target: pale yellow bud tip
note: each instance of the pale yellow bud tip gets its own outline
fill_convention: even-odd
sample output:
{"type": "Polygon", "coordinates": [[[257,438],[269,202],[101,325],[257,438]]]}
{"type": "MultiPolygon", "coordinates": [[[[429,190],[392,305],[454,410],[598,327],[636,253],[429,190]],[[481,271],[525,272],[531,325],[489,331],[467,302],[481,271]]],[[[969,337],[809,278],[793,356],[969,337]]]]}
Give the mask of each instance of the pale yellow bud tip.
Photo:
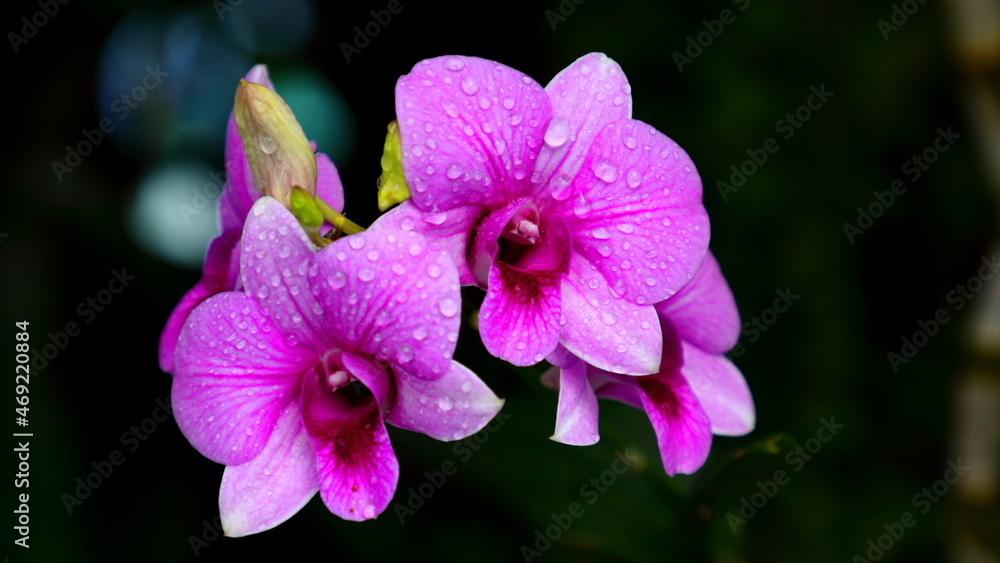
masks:
{"type": "Polygon", "coordinates": [[[317,169],[315,156],[303,131],[289,107],[279,95],[265,86],[242,79],[236,91],[234,114],[243,146],[251,168],[255,188],[262,194],[274,198],[289,208],[291,190],[296,186],[303,188],[311,196],[315,196],[316,190],[317,169]]]}

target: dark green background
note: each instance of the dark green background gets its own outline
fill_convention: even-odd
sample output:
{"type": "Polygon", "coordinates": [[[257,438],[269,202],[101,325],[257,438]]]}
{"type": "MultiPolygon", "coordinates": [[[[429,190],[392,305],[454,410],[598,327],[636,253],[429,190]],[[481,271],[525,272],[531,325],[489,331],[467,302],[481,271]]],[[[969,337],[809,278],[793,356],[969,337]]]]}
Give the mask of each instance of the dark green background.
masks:
{"type": "MultiPolygon", "coordinates": [[[[205,561],[316,557],[332,561],[521,561],[520,547],[575,501],[585,512],[538,561],[850,561],[905,511],[917,512],[917,522],[886,556],[885,561],[944,561],[957,529],[967,525],[952,494],[923,515],[912,506],[913,495],[943,476],[952,449],[952,391],[961,367],[968,308],[956,314],[915,358],[894,373],[885,357],[941,307],[950,288],[974,275],[995,233],[984,167],[960,101],[959,77],[941,5],[928,2],[886,41],[875,23],[893,11],[889,1],[750,2],[744,11],[730,1],[586,0],[552,30],[545,10],[560,10],[557,2],[403,2],[404,10],[348,65],[339,48],[387,2],[317,6],[316,36],[300,51],[263,59],[274,71],[307,62],[341,90],[358,126],[351,159],[339,162],[350,216],[364,225],[376,216],[374,187],[386,124],[393,118],[394,81],[423,58],[447,54],[478,55],[518,68],[542,83],[587,51],[604,51],[622,66],[633,87],[634,116],[665,132],[689,152],[701,174],[713,230],[711,246],[729,280],[744,320],[760,315],[785,287],[800,298],[736,360],[752,389],[758,411],[758,428],[746,438],[716,438],[708,464],[694,476],[665,477],[645,414],[602,401],[600,444],[580,449],[550,442],[557,395],[537,384],[542,368],[516,369],[486,355],[474,331],[464,327],[455,358],[474,368],[507,402],[503,412],[510,415],[475,453],[397,429],[389,430],[403,470],[395,501],[402,502],[448,459],[459,469],[402,525],[391,508],[374,522],[348,523],[330,515],[317,499],[279,528],[251,537],[210,541],[197,558],[205,561]],[[950,127],[962,137],[852,245],[841,227],[902,174],[903,163],[932,144],[938,127],[950,127]],[[790,481],[735,535],[725,517],[779,470],[791,471],[790,481]],[[737,192],[722,198],[715,185],[772,136],[781,147],[737,192]],[[681,73],[672,57],[727,7],[737,16],[681,73]],[[580,486],[610,468],[616,451],[635,451],[641,459],[591,505],[580,486]],[[774,126],[821,85],[834,94],[790,139],[781,139],[774,126]],[[798,473],[785,453],[817,434],[824,416],[844,426],[798,473]]],[[[104,144],[62,183],[55,182],[50,163],[100,119],[93,97],[99,55],[109,32],[131,11],[150,6],[165,13],[185,11],[214,22],[212,3],[144,3],[71,1],[20,53],[5,52],[3,164],[0,258],[3,333],[13,342],[13,321],[29,319],[35,343],[77,320],[76,305],[106,286],[112,269],[125,267],[136,279],[31,381],[31,550],[4,546],[11,561],[194,561],[191,542],[216,516],[221,467],[197,455],[170,420],[130,453],[120,435],[152,414],[157,400],[169,397],[170,377],[157,369],[156,344],[165,318],[199,273],[170,266],[133,246],[124,226],[129,199],[145,162],[195,154],[221,168],[222,144],[203,147],[153,142],[130,154],[104,144]],[[125,462],[70,516],[59,498],[117,448],[125,462]]],[[[8,7],[3,30],[14,30],[38,5],[25,1],[8,7]]],[[[465,314],[474,310],[482,292],[466,289],[465,314]]],[[[155,141],[155,125],[142,132],[155,141]]]]}

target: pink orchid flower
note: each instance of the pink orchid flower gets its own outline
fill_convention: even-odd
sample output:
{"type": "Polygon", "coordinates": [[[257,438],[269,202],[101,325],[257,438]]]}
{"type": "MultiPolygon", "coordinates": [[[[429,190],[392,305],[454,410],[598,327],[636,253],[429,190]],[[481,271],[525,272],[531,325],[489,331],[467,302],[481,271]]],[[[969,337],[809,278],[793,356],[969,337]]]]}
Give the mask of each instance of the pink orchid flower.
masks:
{"type": "Polygon", "coordinates": [[[558,365],[543,375],[543,384],[559,389],[556,427],[552,440],[574,445],[589,445],[598,442],[598,397],[610,398],[645,410],[655,431],[664,468],[668,475],[692,473],[703,465],[708,456],[713,435],[739,436],[750,432],[755,424],[755,412],[750,391],[740,371],[722,354],[736,345],[740,332],[739,317],[732,294],[714,257],[709,253],[694,278],[672,297],[655,305],[661,321],[664,346],[660,368],[655,374],[641,376],[631,376],[613,373],[594,367],[564,351],[550,357],[558,365]]]}
{"type": "Polygon", "coordinates": [[[384,422],[443,440],[461,439],[483,428],[503,404],[470,370],[452,360],[460,322],[459,275],[449,256],[419,234],[378,228],[342,238],[317,251],[291,213],[275,200],[265,196],[252,206],[238,251],[242,290],[222,292],[199,304],[184,322],[175,352],[172,397],[177,424],[194,447],[209,459],[226,465],[220,492],[220,510],[225,534],[236,537],[270,529],[292,516],[318,491],[328,510],[347,520],[376,518],[389,504],[398,480],[398,466],[384,422]]]}
{"type": "MultiPolygon", "coordinates": [[[[240,238],[248,212],[261,195],[254,186],[251,170],[234,117],[231,112],[227,127],[225,153],[226,182],[218,203],[218,213],[221,232],[210,243],[206,253],[202,277],[197,284],[184,295],[171,314],[161,335],[159,347],[159,362],[162,370],[169,373],[174,371],[173,358],[178,336],[185,321],[192,310],[207,298],[220,292],[240,289],[239,256],[234,250],[240,238]]],[[[338,212],[343,211],[344,203],[343,188],[334,164],[325,154],[317,153],[317,195],[338,212]]],[[[246,76],[246,80],[274,89],[268,75],[266,65],[259,64],[253,67],[246,76]]]]}
{"type": "Polygon", "coordinates": [[[560,345],[591,364],[617,373],[646,374],[657,371],[663,345],[653,304],[669,297],[689,281],[708,250],[709,220],[701,203],[702,183],[688,155],[674,142],[649,125],[631,118],[630,87],[619,65],[600,52],[584,56],[559,73],[544,89],[528,76],[496,62],[470,57],[448,56],[421,61],[396,85],[396,112],[402,146],[402,163],[411,198],[382,220],[421,231],[446,245],[458,264],[463,283],[480,285],[487,291],[478,319],[483,343],[492,354],[516,365],[537,364],[560,345]]]}

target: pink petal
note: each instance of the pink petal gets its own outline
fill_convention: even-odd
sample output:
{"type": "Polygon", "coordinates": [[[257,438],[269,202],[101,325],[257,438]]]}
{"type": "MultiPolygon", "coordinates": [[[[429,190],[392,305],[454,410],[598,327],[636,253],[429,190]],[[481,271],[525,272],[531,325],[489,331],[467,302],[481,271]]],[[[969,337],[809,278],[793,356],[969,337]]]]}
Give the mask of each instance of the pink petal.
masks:
{"type": "Polygon", "coordinates": [[[499,412],[504,402],[500,399],[468,368],[453,361],[449,370],[440,379],[428,381],[415,377],[402,370],[394,370],[398,401],[386,421],[398,427],[422,433],[442,441],[458,440],[478,432],[499,412]]]}
{"type": "Polygon", "coordinates": [[[467,264],[467,249],[470,237],[476,224],[485,212],[484,208],[474,205],[455,208],[446,212],[428,213],[419,210],[411,201],[407,200],[378,218],[370,230],[382,228],[410,232],[416,232],[428,237],[449,255],[458,269],[461,285],[477,285],[475,281],[467,264]]]}
{"type": "Polygon", "coordinates": [[[274,325],[293,343],[300,343],[318,352],[328,347],[331,324],[321,302],[310,288],[324,284],[314,263],[315,248],[293,215],[277,201],[269,197],[263,197],[255,203],[246,224],[242,240],[241,271],[245,291],[256,300],[274,325]]]}
{"type": "Polygon", "coordinates": [[[335,166],[327,155],[322,153],[316,153],[317,175],[317,180],[316,195],[332,208],[339,212],[343,212],[344,206],[344,196],[342,184],[337,170],[335,166]]]}
{"type": "Polygon", "coordinates": [[[159,342],[159,361],[162,371],[170,373],[174,370],[174,356],[178,337],[191,311],[209,297],[223,291],[235,289],[235,280],[239,272],[231,272],[230,264],[233,249],[238,242],[241,234],[239,231],[227,231],[212,240],[207,250],[202,277],[198,283],[184,295],[169,317],[159,342]]]}
{"type": "Polygon", "coordinates": [[[610,372],[635,375],[642,375],[656,372],[660,366],[662,347],[662,336],[655,310],[652,306],[641,306],[616,297],[609,291],[603,274],[578,255],[573,255],[570,261],[570,269],[562,282],[562,314],[565,320],[560,333],[560,344],[575,355],[590,364],[610,372]]]}
{"type": "Polygon", "coordinates": [[[560,284],[563,274],[556,272],[527,272],[499,261],[495,261],[490,271],[489,286],[479,314],[479,328],[484,345],[491,354],[518,366],[527,366],[537,363],[554,350],[559,340],[560,298],[560,284]]]}
{"type": "Polygon", "coordinates": [[[691,389],[678,370],[674,369],[651,375],[635,378],[643,404],[655,431],[665,472],[671,476],[677,473],[690,474],[702,466],[708,456],[711,444],[712,434],[710,421],[691,389]]]}
{"type": "Polygon", "coordinates": [[[345,393],[328,392],[318,377],[307,377],[302,388],[302,408],[305,427],[315,446],[321,498],[331,512],[347,520],[359,521],[374,518],[384,510],[392,498],[398,479],[398,462],[390,444],[379,410],[378,404],[374,397],[363,398],[357,403],[348,400],[345,393]]]}
{"type": "Polygon", "coordinates": [[[450,368],[461,319],[461,299],[456,268],[447,254],[432,241],[416,233],[380,227],[339,239],[317,253],[319,289],[325,323],[324,336],[339,348],[372,357],[376,360],[403,367],[410,373],[425,379],[435,379],[444,375],[450,368]]]}
{"type": "Polygon", "coordinates": [[[263,450],[280,415],[298,393],[300,374],[318,361],[314,354],[301,348],[289,348],[281,334],[264,315],[255,301],[242,293],[228,292],[211,297],[193,311],[180,335],[175,361],[176,371],[172,388],[172,399],[176,421],[182,432],[199,452],[214,461],[228,465],[238,465],[250,461],[263,450]]]}
{"type": "Polygon", "coordinates": [[[739,314],[731,291],[713,255],[709,252],[691,281],[670,298],[655,305],[659,314],[670,321],[681,338],[713,354],[721,354],[735,346],[740,334],[740,325],[739,314]]]}
{"type": "Polygon", "coordinates": [[[595,444],[599,441],[598,422],[598,409],[597,398],[586,377],[587,365],[582,361],[578,360],[567,367],[561,368],[559,383],[559,394],[555,430],[551,439],[565,444],[582,446],[595,444]]]}
{"type": "Polygon", "coordinates": [[[555,76],[545,89],[552,103],[552,118],[536,166],[536,182],[547,185],[554,174],[560,174],[567,180],[576,176],[590,147],[598,133],[607,125],[614,121],[631,118],[632,103],[628,81],[619,65],[603,53],[591,53],[578,59],[555,76]]]}
{"type": "Polygon", "coordinates": [[[396,389],[383,365],[363,356],[348,352],[344,352],[341,356],[341,360],[345,369],[359,380],[373,395],[379,404],[381,413],[385,416],[392,411],[396,402],[396,389]]]}
{"type": "Polygon", "coordinates": [[[278,420],[266,446],[254,459],[244,464],[227,466],[223,475],[220,493],[220,512],[225,536],[238,537],[257,533],[277,526],[298,512],[318,490],[318,484],[315,449],[303,425],[298,402],[292,402],[285,409],[278,420]]]}
{"type": "Polygon", "coordinates": [[[415,205],[425,211],[449,210],[462,205],[477,204],[495,207],[530,191],[530,177],[551,113],[549,97],[541,86],[522,73],[495,62],[473,57],[446,56],[420,61],[407,76],[400,77],[396,87],[396,111],[401,137],[405,175],[415,205]]]}
{"type": "Polygon", "coordinates": [[[700,180],[692,162],[677,144],[647,124],[632,120],[619,120],[605,127],[596,137],[580,171],[573,181],[574,196],[561,203],[573,240],[573,251],[585,257],[604,274],[614,292],[638,304],[652,304],[666,299],[691,279],[707,252],[709,236],[709,221],[701,202],[702,189],[700,180]]]}
{"type": "Polygon", "coordinates": [[[755,410],[751,394],[743,375],[725,356],[708,354],[698,347],[682,341],[684,363],[681,370],[697,399],[711,421],[712,433],[719,435],[737,436],[749,433],[755,427],[755,410]]]}

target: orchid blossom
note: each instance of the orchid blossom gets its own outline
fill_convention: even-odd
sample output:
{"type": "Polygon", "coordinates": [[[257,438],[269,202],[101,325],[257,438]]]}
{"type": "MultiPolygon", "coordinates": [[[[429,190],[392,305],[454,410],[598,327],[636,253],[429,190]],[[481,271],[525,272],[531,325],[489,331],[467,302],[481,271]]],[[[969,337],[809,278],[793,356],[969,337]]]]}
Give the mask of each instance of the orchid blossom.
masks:
{"type": "Polygon", "coordinates": [[[275,200],[265,196],[253,205],[238,251],[242,290],[218,293],[197,306],[184,322],[176,348],[172,400],[178,426],[195,448],[209,459],[226,465],[220,493],[221,518],[226,535],[241,536],[274,527],[296,513],[318,491],[329,511],[350,521],[375,518],[390,503],[398,478],[398,466],[384,422],[443,440],[461,439],[481,429],[501,409],[501,401],[468,369],[452,360],[460,322],[460,297],[457,271],[449,257],[421,235],[388,229],[375,229],[341,238],[318,251],[291,213],[275,200]]]}
{"type": "Polygon", "coordinates": [[[598,397],[610,398],[645,410],[656,434],[663,465],[667,474],[692,473],[703,465],[709,453],[713,434],[735,436],[749,433],[755,425],[755,412],[750,391],[740,371],[723,354],[735,345],[740,333],[739,316],[730,290],[714,257],[709,253],[691,282],[671,297],[655,306],[660,317],[664,346],[660,369],[652,375],[632,376],[613,373],[595,367],[563,350],[549,358],[557,365],[542,376],[543,384],[559,389],[556,426],[552,440],[574,445],[589,445],[598,442],[598,397]]]}
{"type": "Polygon", "coordinates": [[[707,253],[710,225],[701,201],[702,183],[688,155],[674,142],[649,125],[631,118],[631,89],[619,65],[603,54],[592,52],[559,73],[544,89],[528,76],[496,62],[471,57],[447,56],[421,61],[396,85],[396,105],[402,165],[411,198],[379,220],[422,232],[446,246],[458,265],[462,282],[487,289],[478,317],[483,344],[493,355],[520,366],[535,364],[562,347],[593,365],[615,373],[648,374],[658,370],[663,343],[654,304],[669,297],[687,283],[707,253]]]}

